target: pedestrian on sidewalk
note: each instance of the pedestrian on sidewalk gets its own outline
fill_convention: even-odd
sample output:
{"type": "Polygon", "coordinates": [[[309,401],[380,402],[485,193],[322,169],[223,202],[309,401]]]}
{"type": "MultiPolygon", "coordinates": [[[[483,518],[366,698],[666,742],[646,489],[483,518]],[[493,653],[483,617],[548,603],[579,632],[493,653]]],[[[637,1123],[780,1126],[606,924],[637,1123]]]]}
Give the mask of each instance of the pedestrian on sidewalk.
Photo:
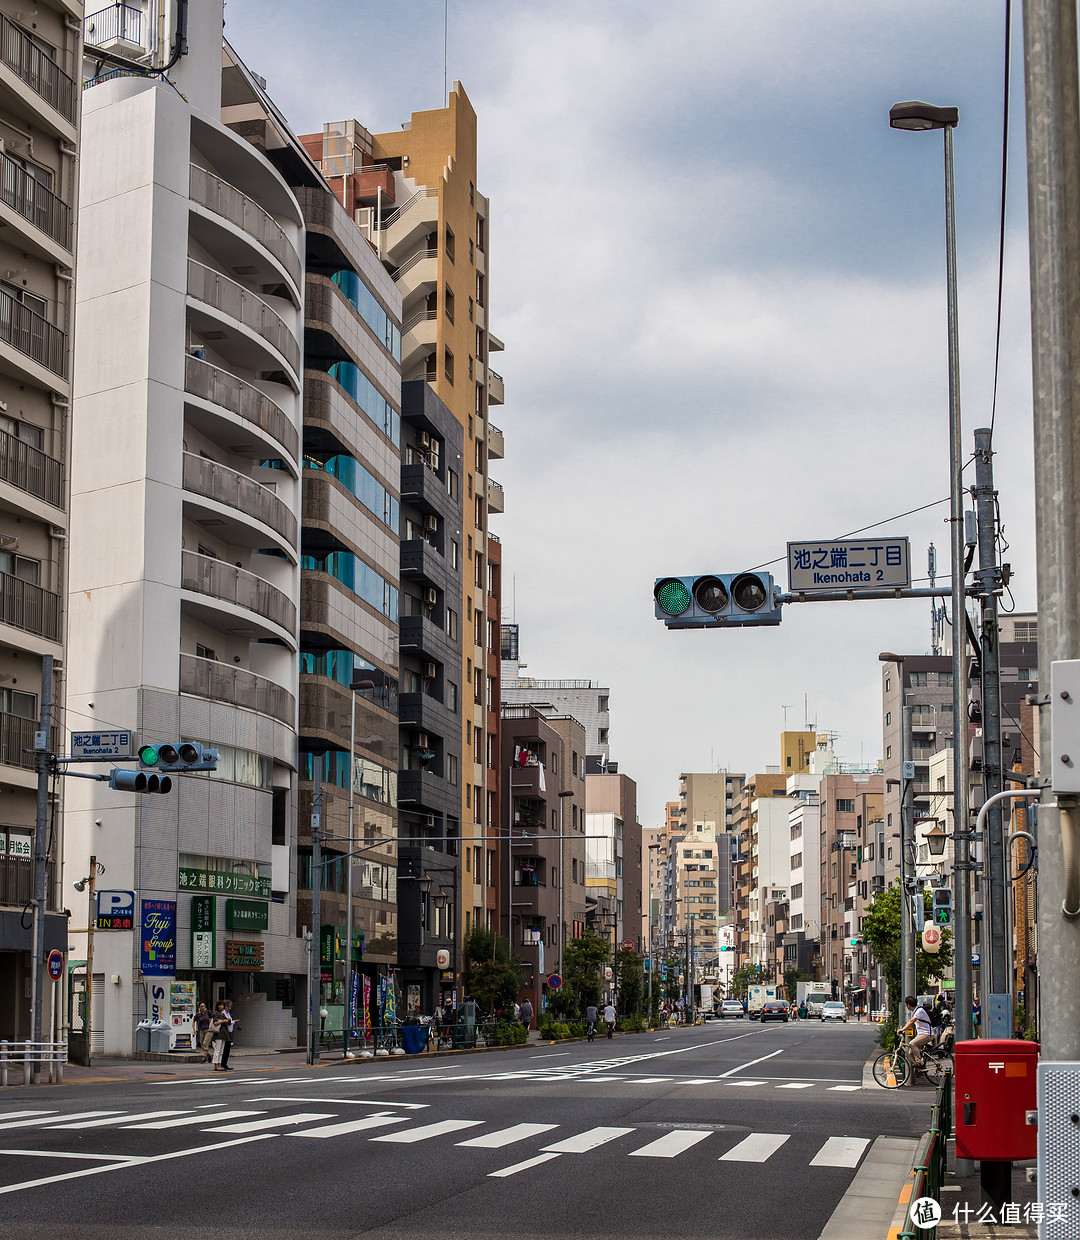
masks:
{"type": "Polygon", "coordinates": [[[211,1063],[213,1031],[211,1023],[211,1015],[205,1003],[199,1003],[194,1022],[196,1029],[197,1042],[203,1052],[203,1063],[211,1063]]]}
{"type": "Polygon", "coordinates": [[[238,1027],[232,1012],[232,1000],[225,1000],[223,1006],[223,1014],[227,1021],[225,1045],[222,1053],[221,1066],[226,1071],[233,1070],[229,1065],[229,1057],[233,1040],[234,1030],[238,1027]]]}
{"type": "Polygon", "coordinates": [[[212,1063],[215,1071],[225,1071],[221,1064],[225,1048],[225,1030],[229,1022],[224,1014],[224,1002],[219,1000],[215,1004],[215,1009],[211,1019],[212,1039],[212,1063]]]}
{"type": "Polygon", "coordinates": [[[520,1004],[520,1020],[527,1029],[531,1028],[531,1023],[533,1015],[533,1008],[529,999],[527,998],[520,1004]]]}

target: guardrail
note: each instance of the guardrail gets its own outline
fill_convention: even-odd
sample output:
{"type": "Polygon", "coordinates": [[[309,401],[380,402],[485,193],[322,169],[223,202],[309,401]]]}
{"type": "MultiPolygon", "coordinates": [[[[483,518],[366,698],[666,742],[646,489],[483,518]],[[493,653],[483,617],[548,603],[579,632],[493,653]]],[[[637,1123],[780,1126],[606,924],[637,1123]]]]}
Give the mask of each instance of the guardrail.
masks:
{"type": "Polygon", "coordinates": [[[64,1063],[67,1059],[67,1044],[63,1042],[10,1042],[4,1039],[0,1044],[0,1088],[10,1084],[30,1085],[34,1068],[47,1069],[49,1083],[62,1083],[64,1063]],[[18,1079],[11,1079],[14,1074],[18,1079]]]}
{"type": "MultiPolygon", "coordinates": [[[[922,1140],[916,1162],[910,1200],[915,1201],[923,1197],[931,1197],[940,1204],[941,1192],[947,1169],[947,1142],[952,1133],[952,1104],[953,1072],[945,1071],[938,1086],[929,1130],[922,1140]]],[[[936,1228],[921,1227],[906,1213],[904,1226],[896,1240],[935,1240],[936,1228]]]]}

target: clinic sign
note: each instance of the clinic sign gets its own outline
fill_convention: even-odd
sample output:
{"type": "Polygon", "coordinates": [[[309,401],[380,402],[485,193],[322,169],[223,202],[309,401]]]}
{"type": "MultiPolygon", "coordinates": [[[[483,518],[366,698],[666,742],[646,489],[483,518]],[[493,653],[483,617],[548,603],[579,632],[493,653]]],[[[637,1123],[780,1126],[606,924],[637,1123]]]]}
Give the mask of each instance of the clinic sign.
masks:
{"type": "Polygon", "coordinates": [[[176,902],[143,899],[141,903],[141,972],[146,976],[173,977],[176,972],[176,902]]]}
{"type": "Polygon", "coordinates": [[[804,594],[837,590],[855,592],[909,588],[911,581],[909,540],[905,538],[881,538],[875,539],[788,543],[788,575],[790,592],[804,594]]]}

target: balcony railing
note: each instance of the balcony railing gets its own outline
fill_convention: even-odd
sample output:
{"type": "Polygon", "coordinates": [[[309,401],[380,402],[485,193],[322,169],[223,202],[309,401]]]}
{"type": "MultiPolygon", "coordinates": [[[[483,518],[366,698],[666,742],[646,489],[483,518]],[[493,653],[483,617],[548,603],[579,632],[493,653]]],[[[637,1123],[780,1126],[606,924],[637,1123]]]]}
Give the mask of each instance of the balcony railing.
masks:
{"type": "Polygon", "coordinates": [[[187,392],[226,409],[263,430],[283,446],[295,460],[299,450],[299,433],[285,413],[273,400],[251,384],[195,356],[189,355],[186,359],[185,388],[187,392]]]}
{"type": "Polygon", "coordinates": [[[437,197],[438,191],[427,187],[422,187],[398,207],[381,218],[381,229],[387,229],[413,207],[417,203],[429,197],[437,197]]]}
{"type": "Polygon", "coordinates": [[[404,335],[422,322],[434,320],[438,318],[438,311],[425,308],[413,314],[402,324],[402,335],[404,335]]]}
{"type": "Polygon", "coordinates": [[[141,9],[117,3],[84,18],[84,42],[89,47],[106,47],[118,42],[143,48],[142,33],[143,15],[141,9]]]}
{"type": "Polygon", "coordinates": [[[34,769],[34,736],[37,726],[36,720],[0,711],[0,764],[28,769],[34,769]]]}
{"type": "Polygon", "coordinates": [[[296,606],[287,595],[272,584],[250,572],[213,557],[185,550],[182,554],[181,585],[183,589],[213,597],[256,613],[292,633],[296,626],[296,606]]]}
{"type": "Polygon", "coordinates": [[[63,480],[61,463],[38,449],[0,430],[0,481],[6,482],[58,508],[63,508],[63,480]]]}
{"type": "Polygon", "coordinates": [[[0,622],[55,642],[60,641],[61,623],[60,595],[6,573],[0,573],[0,622]]]}
{"type": "MultiPolygon", "coordinates": [[[[0,854],[0,905],[24,907],[33,899],[33,859],[0,854]]],[[[47,866],[47,890],[55,891],[55,865],[51,862],[47,866]]]]}
{"type": "Polygon", "coordinates": [[[68,378],[67,335],[42,316],[16,300],[6,292],[0,289],[0,339],[64,379],[68,378]]]}
{"type": "Polygon", "coordinates": [[[48,236],[70,250],[72,242],[70,207],[39,181],[29,175],[22,166],[5,154],[0,157],[0,198],[12,209],[48,236]]]}
{"type": "Polygon", "coordinates": [[[294,696],[280,685],[240,668],[213,660],[182,653],[180,657],[180,692],[227,703],[257,711],[291,725],[295,722],[296,705],[294,696]]]}
{"type": "Polygon", "coordinates": [[[188,259],[188,295],[214,307],[251,328],[276,349],[289,363],[297,374],[300,370],[300,348],[294,336],[280,315],[256,294],[211,268],[194,260],[188,259]]]}
{"type": "Polygon", "coordinates": [[[297,517],[274,492],[253,479],[211,460],[185,451],[183,463],[183,486],[185,490],[208,498],[244,513],[271,527],[292,546],[296,547],[297,529],[297,517]]]}
{"type": "Polygon", "coordinates": [[[190,164],[190,195],[193,200],[242,229],[258,241],[282,263],[298,287],[302,279],[302,270],[300,258],[284,230],[269,214],[254,201],[223,179],[196,164],[190,164]]]}
{"type": "Polygon", "coordinates": [[[46,101],[71,124],[75,124],[77,91],[75,81],[62,71],[52,59],[18,26],[0,13],[0,60],[34,91],[46,101]]]}

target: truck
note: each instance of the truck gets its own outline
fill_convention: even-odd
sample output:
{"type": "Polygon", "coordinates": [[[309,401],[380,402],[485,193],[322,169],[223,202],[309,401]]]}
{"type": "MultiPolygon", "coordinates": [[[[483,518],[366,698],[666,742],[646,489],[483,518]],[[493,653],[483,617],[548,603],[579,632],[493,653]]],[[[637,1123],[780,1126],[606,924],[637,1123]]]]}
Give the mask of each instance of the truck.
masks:
{"type": "Polygon", "coordinates": [[[757,1019],[760,1015],[765,1002],[783,999],[783,987],[776,985],[750,985],[747,992],[747,1014],[751,1020],[757,1019]]]}
{"type": "Polygon", "coordinates": [[[816,983],[813,989],[806,995],[806,1013],[808,1018],[820,1018],[823,1006],[827,1002],[831,1001],[833,997],[831,983],[826,981],[816,983]]]}
{"type": "Polygon", "coordinates": [[[797,981],[797,991],[795,1001],[797,1005],[805,1003],[810,993],[822,989],[822,984],[811,980],[797,981]]]}
{"type": "Polygon", "coordinates": [[[704,1019],[708,1019],[714,1015],[714,989],[712,985],[703,983],[697,989],[700,993],[698,999],[698,1015],[704,1019]]]}

